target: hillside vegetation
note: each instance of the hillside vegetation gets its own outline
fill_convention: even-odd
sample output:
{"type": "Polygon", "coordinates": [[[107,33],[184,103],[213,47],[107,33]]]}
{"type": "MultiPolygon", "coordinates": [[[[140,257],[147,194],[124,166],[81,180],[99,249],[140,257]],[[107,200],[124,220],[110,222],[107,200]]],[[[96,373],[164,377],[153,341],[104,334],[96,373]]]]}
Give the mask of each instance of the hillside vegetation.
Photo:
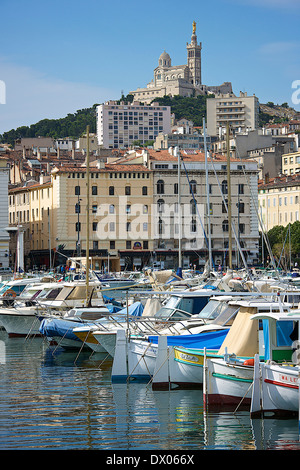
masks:
{"type": "MultiPolygon", "coordinates": [[[[55,139],[67,137],[74,138],[79,138],[86,130],[87,125],[89,125],[91,134],[96,132],[96,103],[92,107],[79,110],[72,114],[68,114],[66,117],[57,119],[44,119],[36,123],[29,126],[22,126],[3,133],[0,137],[0,142],[9,144],[14,147],[15,140],[27,137],[36,137],[40,136],[47,137],[51,137],[55,139]]],[[[183,118],[193,121],[195,126],[202,126],[203,118],[206,117],[206,101],[214,95],[204,96],[200,95],[196,97],[187,97],[177,96],[171,97],[167,96],[157,99],[161,106],[171,106],[171,112],[174,113],[176,120],[183,118]]],[[[292,119],[300,119],[300,114],[292,108],[288,107],[287,103],[279,105],[270,102],[266,104],[260,104],[259,124],[261,127],[265,125],[269,122],[283,122],[292,119]]],[[[132,94],[125,97],[123,95],[119,101],[131,102],[133,98],[132,94]]]]}

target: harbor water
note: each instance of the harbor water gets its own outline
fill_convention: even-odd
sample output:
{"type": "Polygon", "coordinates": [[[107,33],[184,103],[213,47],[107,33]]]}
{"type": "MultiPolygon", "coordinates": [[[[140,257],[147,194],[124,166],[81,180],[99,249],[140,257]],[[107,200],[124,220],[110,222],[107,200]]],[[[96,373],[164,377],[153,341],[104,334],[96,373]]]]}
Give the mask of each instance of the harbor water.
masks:
{"type": "Polygon", "coordinates": [[[277,419],[273,418],[251,420],[248,411],[207,413],[204,408],[201,390],[152,391],[151,384],[143,383],[111,384],[111,361],[101,354],[71,352],[50,346],[43,338],[9,338],[6,331],[0,330],[0,450],[76,450],[131,451],[151,451],[155,452],[182,451],[188,454],[203,450],[232,450],[236,451],[267,450],[300,450],[298,419],[277,419]]]}

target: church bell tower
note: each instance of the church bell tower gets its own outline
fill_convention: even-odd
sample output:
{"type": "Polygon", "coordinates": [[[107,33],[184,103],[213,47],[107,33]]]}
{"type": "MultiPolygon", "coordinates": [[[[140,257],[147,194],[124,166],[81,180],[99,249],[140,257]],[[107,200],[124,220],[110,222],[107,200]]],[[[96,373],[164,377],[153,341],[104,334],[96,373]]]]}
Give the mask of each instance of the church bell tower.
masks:
{"type": "Polygon", "coordinates": [[[201,71],[201,55],[202,43],[197,43],[196,27],[196,23],[194,20],[193,25],[193,32],[191,38],[191,44],[187,43],[187,57],[188,61],[187,64],[189,68],[190,74],[190,80],[192,84],[197,86],[202,84],[201,71]]]}

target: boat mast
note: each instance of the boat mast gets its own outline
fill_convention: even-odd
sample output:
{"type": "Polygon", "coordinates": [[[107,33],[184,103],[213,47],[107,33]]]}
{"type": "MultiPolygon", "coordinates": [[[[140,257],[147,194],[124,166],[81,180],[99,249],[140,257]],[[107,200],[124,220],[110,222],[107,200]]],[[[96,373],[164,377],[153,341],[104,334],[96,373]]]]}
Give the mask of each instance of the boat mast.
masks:
{"type": "Polygon", "coordinates": [[[211,234],[211,230],[210,209],[210,203],[209,190],[208,169],[207,147],[206,136],[206,129],[205,118],[203,118],[203,122],[204,144],[205,160],[206,182],[207,204],[207,211],[208,233],[208,238],[209,260],[209,271],[211,274],[212,268],[212,251],[211,234]]]}
{"type": "Polygon", "coordinates": [[[174,155],[178,157],[178,222],[179,234],[178,255],[178,275],[181,276],[182,262],[182,230],[181,209],[181,158],[179,148],[176,146],[174,150],[174,155]]]}
{"type": "Polygon", "coordinates": [[[232,269],[232,224],[231,203],[231,183],[230,162],[230,158],[229,137],[229,122],[227,122],[226,142],[227,150],[227,182],[228,204],[228,228],[229,246],[228,244],[229,250],[229,269],[232,269]]]}
{"type": "Polygon", "coordinates": [[[87,147],[86,168],[86,175],[87,181],[86,185],[87,189],[87,196],[86,217],[86,306],[88,306],[89,298],[89,214],[90,196],[89,165],[89,126],[87,126],[87,147]]]}

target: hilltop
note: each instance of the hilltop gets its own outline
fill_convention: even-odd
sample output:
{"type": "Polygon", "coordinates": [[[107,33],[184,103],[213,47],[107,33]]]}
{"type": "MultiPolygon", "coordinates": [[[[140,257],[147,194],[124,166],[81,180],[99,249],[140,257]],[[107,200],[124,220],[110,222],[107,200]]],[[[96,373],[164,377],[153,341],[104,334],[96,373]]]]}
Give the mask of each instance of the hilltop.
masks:
{"type": "Polygon", "coordinates": [[[280,105],[278,104],[275,105],[273,102],[269,102],[265,104],[260,103],[260,119],[262,125],[268,122],[277,123],[283,122],[287,122],[290,120],[300,120],[300,112],[298,112],[293,108],[289,107],[287,103],[284,103],[280,105]]]}

